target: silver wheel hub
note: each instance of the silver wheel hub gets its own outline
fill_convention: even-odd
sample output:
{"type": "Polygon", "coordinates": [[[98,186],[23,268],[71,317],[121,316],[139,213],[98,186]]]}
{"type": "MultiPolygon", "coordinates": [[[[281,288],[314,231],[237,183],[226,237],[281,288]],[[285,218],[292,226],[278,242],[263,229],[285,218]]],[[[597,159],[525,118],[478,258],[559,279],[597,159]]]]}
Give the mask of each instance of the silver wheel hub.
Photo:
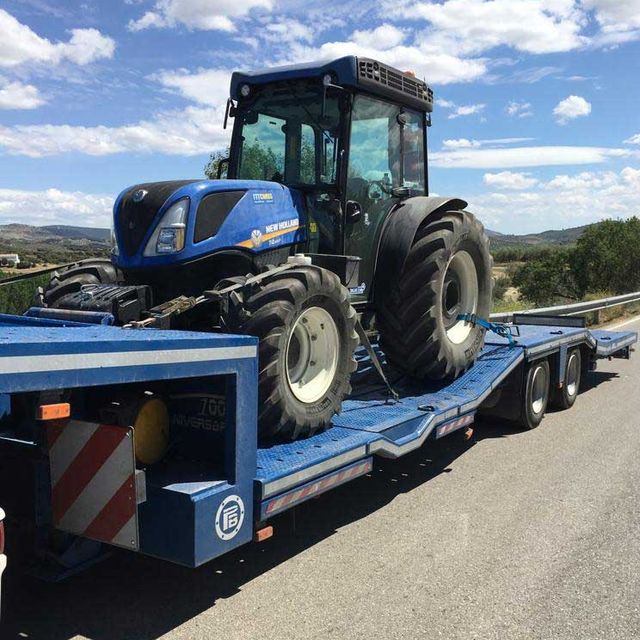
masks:
{"type": "Polygon", "coordinates": [[[578,359],[575,353],[572,353],[569,358],[567,365],[566,378],[565,382],[567,394],[571,397],[575,396],[577,392],[579,370],[578,363],[578,359]]]}
{"type": "Polygon", "coordinates": [[[453,344],[460,344],[464,342],[472,331],[473,325],[467,321],[457,320],[459,314],[476,313],[478,304],[478,277],[476,267],[472,257],[467,251],[459,251],[452,256],[445,270],[442,291],[442,310],[447,337],[453,344]]]}
{"type": "Polygon", "coordinates": [[[548,386],[545,372],[543,368],[539,366],[535,368],[531,385],[531,405],[532,411],[536,414],[540,414],[544,409],[548,386]]]}
{"type": "Polygon", "coordinates": [[[303,403],[314,403],[326,394],[334,380],[338,365],[340,346],[339,333],[333,317],[324,309],[314,306],[304,310],[297,319],[289,336],[285,357],[287,381],[294,396],[303,403]]]}

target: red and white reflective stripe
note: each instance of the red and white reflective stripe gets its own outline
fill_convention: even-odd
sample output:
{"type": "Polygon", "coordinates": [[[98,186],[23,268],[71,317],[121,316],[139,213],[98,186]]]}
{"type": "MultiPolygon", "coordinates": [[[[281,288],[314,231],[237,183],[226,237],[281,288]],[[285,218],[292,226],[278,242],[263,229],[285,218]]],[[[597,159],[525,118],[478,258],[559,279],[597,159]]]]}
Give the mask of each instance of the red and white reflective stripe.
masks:
{"type": "Polygon", "coordinates": [[[440,437],[445,435],[462,427],[472,423],[474,420],[474,414],[467,414],[467,415],[452,421],[444,424],[438,427],[437,436],[440,437]]]}
{"type": "Polygon", "coordinates": [[[348,480],[354,477],[371,471],[372,465],[371,459],[366,461],[312,483],[301,489],[293,491],[282,496],[274,499],[267,506],[266,513],[270,514],[294,503],[299,502],[313,495],[321,493],[330,488],[348,480]]]}
{"type": "Polygon", "coordinates": [[[121,427],[71,420],[64,422],[51,423],[47,428],[52,494],[53,525],[61,530],[136,550],[138,545],[135,469],[135,458],[131,430],[121,427]]]}

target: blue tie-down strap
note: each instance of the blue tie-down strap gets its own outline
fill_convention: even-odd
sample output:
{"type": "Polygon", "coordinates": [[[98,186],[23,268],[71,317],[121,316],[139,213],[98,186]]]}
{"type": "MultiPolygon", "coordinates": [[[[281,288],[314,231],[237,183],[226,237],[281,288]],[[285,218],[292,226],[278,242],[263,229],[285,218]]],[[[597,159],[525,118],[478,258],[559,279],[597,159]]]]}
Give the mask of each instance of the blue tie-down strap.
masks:
{"type": "Polygon", "coordinates": [[[505,324],[492,323],[488,320],[478,317],[474,314],[460,314],[457,316],[457,320],[468,322],[474,325],[478,325],[508,340],[509,346],[515,346],[516,342],[513,336],[512,331],[513,327],[505,324]]]}

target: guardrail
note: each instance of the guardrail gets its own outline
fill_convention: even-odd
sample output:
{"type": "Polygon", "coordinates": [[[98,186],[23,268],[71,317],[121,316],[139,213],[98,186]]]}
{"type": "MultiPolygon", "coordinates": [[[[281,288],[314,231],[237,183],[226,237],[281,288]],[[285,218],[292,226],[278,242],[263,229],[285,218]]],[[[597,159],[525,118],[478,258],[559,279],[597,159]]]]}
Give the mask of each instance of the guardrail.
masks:
{"type": "Polygon", "coordinates": [[[513,320],[513,313],[522,314],[558,315],[561,316],[575,316],[590,313],[597,313],[602,310],[628,304],[635,302],[640,302],[640,292],[635,292],[627,294],[596,300],[529,310],[498,313],[491,314],[490,319],[497,322],[509,322],[513,320]]]}
{"type": "Polygon", "coordinates": [[[65,264],[43,268],[35,271],[31,271],[14,275],[0,280],[0,287],[6,285],[25,280],[53,272],[57,270],[72,266],[74,263],[67,263],[65,264]]]}

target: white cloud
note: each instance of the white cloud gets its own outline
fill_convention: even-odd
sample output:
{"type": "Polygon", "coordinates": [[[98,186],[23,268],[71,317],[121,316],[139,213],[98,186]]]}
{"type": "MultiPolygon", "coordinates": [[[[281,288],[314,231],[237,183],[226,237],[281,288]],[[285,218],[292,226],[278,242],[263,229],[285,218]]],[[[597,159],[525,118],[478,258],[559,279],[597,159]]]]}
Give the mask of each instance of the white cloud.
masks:
{"type": "Polygon", "coordinates": [[[281,18],[276,21],[266,24],[259,35],[265,40],[272,43],[283,43],[295,41],[308,42],[312,42],[314,38],[314,30],[309,26],[294,19],[285,18],[281,18]]]}
{"type": "Polygon", "coordinates": [[[88,226],[95,227],[108,227],[110,223],[111,213],[114,197],[109,195],[99,195],[76,192],[66,192],[55,189],[49,189],[42,191],[30,191],[7,189],[0,189],[0,223],[27,223],[37,225],[59,224],[88,226]]]}
{"type": "Polygon", "coordinates": [[[640,144],[640,133],[638,133],[625,140],[624,141],[625,144],[640,144]]]}
{"type": "Polygon", "coordinates": [[[597,164],[607,162],[610,158],[621,157],[640,157],[640,153],[626,149],[578,146],[532,146],[528,147],[482,148],[474,148],[447,150],[432,153],[430,157],[432,166],[447,168],[502,169],[520,167],[555,166],[568,165],[597,164]]]}
{"type": "Polygon", "coordinates": [[[431,2],[406,2],[399,15],[406,20],[419,19],[429,22],[431,28],[423,34],[421,41],[426,46],[459,54],[478,54],[500,46],[507,46],[523,52],[538,54],[569,51],[584,45],[587,39],[580,34],[584,21],[584,15],[574,4],[573,0],[545,0],[534,2],[530,0],[447,0],[441,3],[431,2]]]}
{"type": "Polygon", "coordinates": [[[207,153],[212,149],[224,147],[228,140],[228,133],[222,130],[223,108],[214,109],[191,106],[183,110],[159,113],[153,120],[144,120],[134,124],[115,127],[98,126],[90,127],[63,125],[19,125],[11,127],[0,127],[0,148],[12,155],[22,155],[36,158],[75,152],[95,156],[101,156],[126,152],[134,154],[157,153],[172,155],[189,156],[207,153]]]}
{"type": "Polygon", "coordinates": [[[79,65],[85,65],[102,58],[112,58],[115,50],[115,41],[92,28],[88,29],[71,29],[71,38],[66,42],[53,43],[49,40],[38,35],[29,27],[21,23],[5,10],[0,9],[0,67],[10,68],[27,63],[37,63],[49,65],[56,65],[66,60],[79,65]]]}
{"type": "Polygon", "coordinates": [[[216,106],[224,105],[229,95],[231,71],[216,69],[201,69],[195,72],[191,72],[185,69],[179,69],[172,71],[167,71],[157,74],[151,77],[157,80],[164,86],[177,91],[187,99],[202,104],[216,106]]]}
{"type": "Polygon", "coordinates": [[[506,112],[509,116],[514,117],[522,118],[529,117],[533,115],[532,105],[527,102],[510,101],[507,105],[505,109],[506,112]]]}
{"type": "Polygon", "coordinates": [[[531,141],[535,138],[527,137],[513,137],[509,138],[479,139],[468,139],[464,138],[456,139],[449,139],[443,140],[443,148],[448,150],[451,149],[459,149],[478,148],[482,146],[492,146],[494,147],[531,141]]]}
{"type": "Polygon", "coordinates": [[[458,139],[447,139],[443,140],[443,148],[448,149],[454,149],[477,148],[481,146],[480,141],[476,140],[472,140],[464,138],[460,138],[458,139]]]}
{"type": "Polygon", "coordinates": [[[174,27],[181,24],[190,29],[231,31],[235,30],[234,19],[245,16],[254,9],[263,9],[270,11],[273,7],[273,0],[234,0],[230,2],[226,0],[157,0],[152,11],[148,11],[140,18],[129,23],[128,28],[132,31],[138,31],[153,27],[158,28],[174,27]]]}
{"type": "Polygon", "coordinates": [[[511,190],[522,190],[531,188],[539,181],[528,173],[521,173],[506,171],[497,173],[485,173],[483,177],[484,184],[498,189],[511,190]]]}
{"type": "Polygon", "coordinates": [[[640,169],[626,167],[618,173],[613,171],[584,172],[573,175],[558,175],[547,182],[539,182],[530,190],[503,192],[495,191],[468,198],[471,210],[478,214],[486,225],[501,232],[534,232],[552,228],[566,228],[591,223],[607,217],[629,217],[640,212],[640,169]]]}
{"type": "Polygon", "coordinates": [[[581,96],[571,95],[559,102],[554,109],[553,113],[558,123],[562,125],[575,118],[589,115],[592,109],[591,104],[581,96]]]}
{"type": "Polygon", "coordinates": [[[453,111],[448,115],[448,119],[453,119],[458,117],[465,116],[473,115],[479,113],[483,111],[486,105],[484,104],[473,104],[469,105],[462,105],[455,107],[453,111]]]}
{"type": "Polygon", "coordinates": [[[601,26],[604,33],[610,34],[624,32],[630,32],[640,29],[640,0],[582,0],[583,7],[594,10],[596,19],[601,26]]]}
{"type": "Polygon", "coordinates": [[[17,81],[8,81],[0,76],[0,109],[33,109],[43,105],[46,101],[40,94],[37,87],[17,81]]]}
{"type": "Polygon", "coordinates": [[[375,46],[383,50],[392,48],[401,44],[405,38],[405,33],[394,26],[385,23],[372,30],[356,31],[352,34],[352,38],[355,43],[362,46],[367,46],[375,42],[375,46]]]}

